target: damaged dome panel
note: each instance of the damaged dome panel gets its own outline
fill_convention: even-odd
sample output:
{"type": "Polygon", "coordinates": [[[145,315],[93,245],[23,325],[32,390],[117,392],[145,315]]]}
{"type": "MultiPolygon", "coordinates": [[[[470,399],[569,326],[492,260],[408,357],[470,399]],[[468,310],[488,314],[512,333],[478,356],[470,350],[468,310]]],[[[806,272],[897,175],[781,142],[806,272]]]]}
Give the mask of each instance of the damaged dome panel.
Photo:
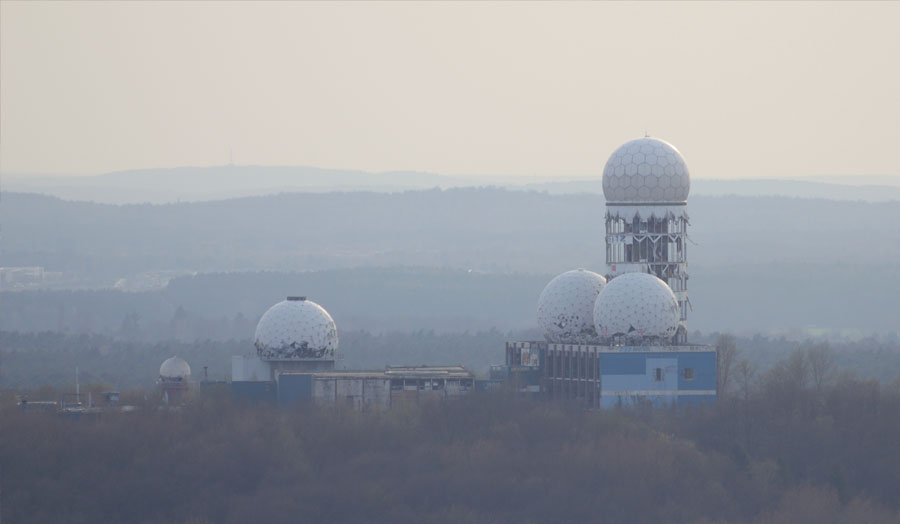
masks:
{"type": "Polygon", "coordinates": [[[288,297],[288,299],[274,305],[263,315],[258,324],[255,335],[255,344],[259,358],[264,360],[333,359],[338,346],[338,336],[334,321],[325,309],[304,297],[288,297]]]}
{"type": "Polygon", "coordinates": [[[544,333],[546,339],[551,342],[572,343],[584,343],[596,338],[593,317],[594,302],[606,282],[604,277],[594,272],[583,269],[577,269],[558,275],[544,288],[538,300],[537,315],[538,322],[544,333]]]}
{"type": "Polygon", "coordinates": [[[594,309],[595,327],[599,336],[605,339],[621,337],[630,340],[651,339],[668,340],[676,334],[680,319],[680,312],[678,302],[670,287],[662,280],[650,274],[635,272],[622,275],[610,280],[597,297],[594,309]]]}

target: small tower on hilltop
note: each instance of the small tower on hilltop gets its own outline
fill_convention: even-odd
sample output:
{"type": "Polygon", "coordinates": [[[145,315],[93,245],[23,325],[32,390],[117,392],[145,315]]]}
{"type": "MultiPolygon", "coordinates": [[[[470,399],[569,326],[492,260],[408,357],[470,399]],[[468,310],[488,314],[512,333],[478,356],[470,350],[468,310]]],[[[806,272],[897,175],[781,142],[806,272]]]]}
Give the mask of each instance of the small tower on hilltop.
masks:
{"type": "Polygon", "coordinates": [[[624,273],[639,272],[652,274],[667,283],[674,293],[678,303],[680,320],[673,341],[677,344],[687,341],[687,310],[690,306],[688,295],[687,230],[689,223],[686,203],[690,187],[690,177],[685,161],[676,148],[665,141],[650,136],[632,140],[622,145],[609,157],[603,172],[603,189],[606,202],[606,256],[608,281],[624,273]]]}

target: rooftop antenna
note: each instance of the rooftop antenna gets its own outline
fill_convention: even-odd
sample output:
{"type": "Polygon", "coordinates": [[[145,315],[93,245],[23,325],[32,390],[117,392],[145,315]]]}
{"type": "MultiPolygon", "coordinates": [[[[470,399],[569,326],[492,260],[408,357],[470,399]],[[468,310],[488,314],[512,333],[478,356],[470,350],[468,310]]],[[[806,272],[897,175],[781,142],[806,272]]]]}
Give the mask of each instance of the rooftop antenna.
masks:
{"type": "Polygon", "coordinates": [[[80,402],[80,395],[79,374],[79,369],[77,365],[75,368],[75,374],[76,396],[76,402],[80,402]]]}

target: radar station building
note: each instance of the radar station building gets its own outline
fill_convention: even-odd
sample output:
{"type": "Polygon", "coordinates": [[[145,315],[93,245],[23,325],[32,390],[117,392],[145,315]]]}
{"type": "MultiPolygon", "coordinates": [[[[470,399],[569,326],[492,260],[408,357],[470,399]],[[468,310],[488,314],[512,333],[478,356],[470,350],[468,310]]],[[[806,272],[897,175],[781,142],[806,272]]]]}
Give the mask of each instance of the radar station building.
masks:
{"type": "Polygon", "coordinates": [[[349,407],[355,409],[389,409],[400,406],[415,405],[429,401],[450,399],[475,389],[475,376],[462,366],[424,366],[414,367],[392,366],[380,371],[335,371],[335,356],[338,346],[338,335],[334,320],[323,307],[303,297],[289,297],[270,308],[260,319],[255,334],[255,356],[232,356],[232,392],[234,397],[288,406],[300,402],[313,402],[320,405],[349,407]]]}
{"type": "Polygon", "coordinates": [[[689,172],[681,154],[671,144],[650,136],[628,141],[611,154],[603,171],[603,188],[606,201],[606,267],[603,275],[583,269],[568,271],[550,281],[538,299],[537,320],[544,333],[545,341],[507,341],[505,366],[492,370],[493,378],[509,379],[522,391],[537,393],[548,398],[576,401],[590,408],[636,405],[660,406],[708,403],[716,399],[716,351],[710,346],[690,344],[687,339],[688,281],[686,244],[688,227],[687,200],[690,185],[689,172]]]}

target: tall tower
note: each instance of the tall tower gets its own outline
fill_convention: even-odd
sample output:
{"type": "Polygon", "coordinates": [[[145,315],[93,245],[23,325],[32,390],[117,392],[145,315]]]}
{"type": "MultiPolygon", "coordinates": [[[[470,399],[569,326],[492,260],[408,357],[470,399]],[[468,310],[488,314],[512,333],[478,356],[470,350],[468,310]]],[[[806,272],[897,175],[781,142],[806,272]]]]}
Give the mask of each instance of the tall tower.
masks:
{"type": "Polygon", "coordinates": [[[675,294],[680,309],[680,319],[673,343],[686,343],[688,298],[687,229],[689,222],[686,205],[690,187],[689,172],[682,156],[674,146],[658,138],[644,137],[625,142],[609,158],[603,171],[603,189],[606,200],[606,244],[607,280],[629,272],[642,272],[654,275],[667,283],[675,294]]]}

